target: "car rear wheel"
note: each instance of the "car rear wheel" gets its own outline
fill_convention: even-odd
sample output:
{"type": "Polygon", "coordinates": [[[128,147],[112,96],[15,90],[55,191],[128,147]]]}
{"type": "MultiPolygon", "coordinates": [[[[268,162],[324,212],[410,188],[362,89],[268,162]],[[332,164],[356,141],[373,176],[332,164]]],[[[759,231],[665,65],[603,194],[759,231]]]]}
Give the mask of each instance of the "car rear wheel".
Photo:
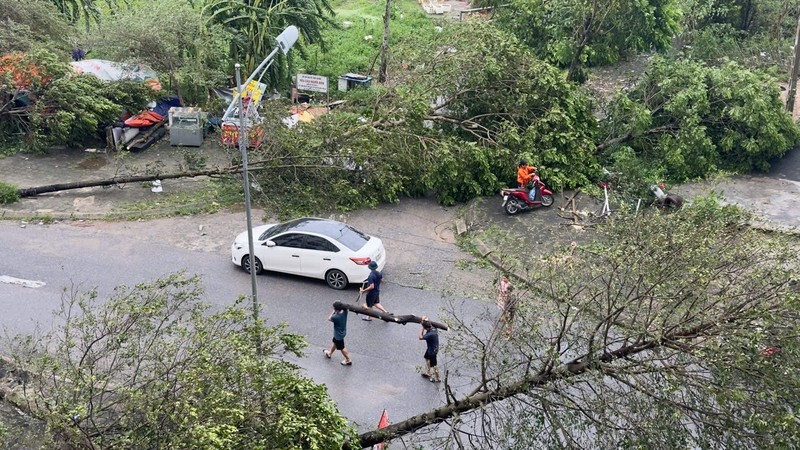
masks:
{"type": "MultiPolygon", "coordinates": [[[[242,267],[246,272],[250,273],[250,259],[249,255],[244,255],[242,259],[242,267]]],[[[263,266],[260,260],[255,256],[255,272],[257,275],[263,272],[263,266]]]]}
{"type": "Polygon", "coordinates": [[[343,290],[348,286],[349,282],[347,276],[341,271],[337,269],[330,269],[326,274],[325,279],[328,286],[334,289],[339,290],[343,290]]]}

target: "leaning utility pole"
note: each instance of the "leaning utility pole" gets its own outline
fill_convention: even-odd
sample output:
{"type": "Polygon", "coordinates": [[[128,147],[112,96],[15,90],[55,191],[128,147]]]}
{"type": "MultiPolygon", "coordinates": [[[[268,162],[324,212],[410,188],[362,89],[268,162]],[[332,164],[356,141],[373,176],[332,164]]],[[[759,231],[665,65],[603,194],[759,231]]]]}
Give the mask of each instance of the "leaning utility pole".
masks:
{"type": "Polygon", "coordinates": [[[791,75],[789,82],[789,86],[787,96],[786,110],[791,113],[793,113],[797,87],[797,80],[800,70],[800,13],[798,16],[798,22],[796,30],[795,42],[793,52],[791,75]]]}

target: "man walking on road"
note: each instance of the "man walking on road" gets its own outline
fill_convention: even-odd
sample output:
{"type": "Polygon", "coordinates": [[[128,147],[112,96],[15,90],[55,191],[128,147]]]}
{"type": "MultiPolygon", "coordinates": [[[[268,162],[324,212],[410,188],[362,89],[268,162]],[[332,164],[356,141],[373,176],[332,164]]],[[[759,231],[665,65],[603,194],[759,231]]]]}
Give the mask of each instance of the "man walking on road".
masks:
{"type": "Polygon", "coordinates": [[[420,375],[427,378],[432,382],[437,383],[441,381],[441,379],[437,364],[437,357],[439,346],[439,339],[437,330],[431,324],[427,316],[423,316],[421,322],[422,327],[421,327],[419,335],[419,340],[424,340],[427,345],[424,357],[426,364],[426,371],[420,375]]]}
{"type": "Polygon", "coordinates": [[[347,311],[342,303],[337,301],[333,303],[333,311],[329,317],[329,321],[333,322],[334,333],[331,346],[328,350],[324,350],[325,355],[329,360],[336,350],[340,350],[345,358],[340,364],[348,366],[353,364],[352,363],[349,352],[346,347],[344,341],[346,334],[347,311]]]}
{"type": "MultiPolygon", "coordinates": [[[[367,293],[366,298],[366,309],[372,309],[373,306],[380,310],[385,314],[389,314],[380,303],[380,287],[382,279],[382,274],[377,270],[378,266],[377,262],[371,261],[368,266],[371,271],[366,281],[366,287],[359,288],[361,293],[367,293]]],[[[371,318],[364,316],[361,320],[371,321],[371,318]]]]}

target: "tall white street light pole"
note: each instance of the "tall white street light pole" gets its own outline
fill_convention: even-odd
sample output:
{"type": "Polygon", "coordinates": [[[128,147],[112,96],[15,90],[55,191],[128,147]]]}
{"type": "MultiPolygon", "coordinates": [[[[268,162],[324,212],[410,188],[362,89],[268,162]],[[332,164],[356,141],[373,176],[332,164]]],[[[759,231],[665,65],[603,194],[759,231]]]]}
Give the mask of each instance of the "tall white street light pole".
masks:
{"type": "MultiPolygon", "coordinates": [[[[257,297],[256,267],[255,262],[254,247],[251,206],[249,183],[247,146],[248,134],[246,124],[246,114],[243,104],[243,100],[241,95],[238,96],[239,119],[239,131],[238,135],[239,147],[242,159],[245,200],[246,219],[248,239],[249,262],[252,290],[252,305],[254,322],[259,319],[259,307],[257,297]]],[[[241,66],[238,62],[235,66],[236,83],[242,93],[241,74],[240,76],[241,66]]]]}
{"type": "Polygon", "coordinates": [[[259,306],[257,298],[257,289],[252,220],[248,166],[247,146],[248,130],[248,123],[242,97],[245,87],[260,73],[267,70],[279,50],[286,54],[296,42],[299,35],[296,26],[289,26],[281,34],[276,37],[277,46],[261,63],[244,83],[241,82],[241,66],[238,62],[235,66],[237,89],[235,97],[223,115],[223,122],[230,119],[234,110],[238,105],[239,115],[239,125],[238,140],[242,161],[246,216],[249,256],[249,261],[252,289],[252,305],[254,322],[259,320],[259,306]]]}

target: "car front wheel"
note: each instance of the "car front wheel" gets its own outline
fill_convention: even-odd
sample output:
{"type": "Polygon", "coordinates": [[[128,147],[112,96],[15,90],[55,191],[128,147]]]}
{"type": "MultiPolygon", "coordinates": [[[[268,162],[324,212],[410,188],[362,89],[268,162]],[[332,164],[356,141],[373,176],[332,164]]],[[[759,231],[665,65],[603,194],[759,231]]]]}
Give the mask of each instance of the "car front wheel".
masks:
{"type": "MultiPolygon", "coordinates": [[[[241,267],[247,272],[250,273],[250,259],[249,255],[243,255],[241,267]]],[[[255,256],[255,272],[257,275],[263,272],[263,266],[260,260],[255,256]]]]}
{"type": "Polygon", "coordinates": [[[337,269],[330,269],[326,274],[325,279],[328,286],[334,289],[339,290],[343,290],[348,286],[349,282],[346,275],[341,271],[337,269]]]}

